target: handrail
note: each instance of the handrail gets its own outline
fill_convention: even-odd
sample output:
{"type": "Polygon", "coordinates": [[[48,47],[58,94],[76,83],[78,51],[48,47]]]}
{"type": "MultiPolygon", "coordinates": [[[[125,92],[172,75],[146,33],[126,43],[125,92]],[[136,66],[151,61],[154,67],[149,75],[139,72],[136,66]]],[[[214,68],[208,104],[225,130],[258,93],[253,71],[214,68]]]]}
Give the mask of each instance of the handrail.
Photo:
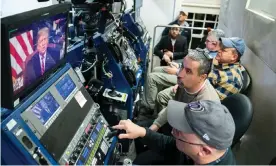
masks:
{"type": "MultiPolygon", "coordinates": [[[[171,28],[176,26],[173,25],[158,25],[154,27],[153,41],[152,50],[151,65],[151,69],[150,73],[153,69],[153,55],[154,51],[155,43],[156,29],[159,27],[169,27],[171,28]]],[[[189,27],[179,26],[179,28],[185,29],[183,28],[187,29],[202,30],[207,30],[207,28],[192,27],[189,27]]]]}

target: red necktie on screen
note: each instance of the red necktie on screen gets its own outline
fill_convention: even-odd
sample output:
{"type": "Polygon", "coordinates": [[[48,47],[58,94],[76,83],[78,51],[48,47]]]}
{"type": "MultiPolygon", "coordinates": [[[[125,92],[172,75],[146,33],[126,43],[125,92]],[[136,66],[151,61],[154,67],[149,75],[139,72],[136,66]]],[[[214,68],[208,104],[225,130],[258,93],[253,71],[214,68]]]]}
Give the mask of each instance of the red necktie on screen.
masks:
{"type": "Polygon", "coordinates": [[[44,55],[41,55],[41,63],[42,61],[41,66],[41,75],[43,75],[45,71],[44,58],[45,58],[44,55]]]}

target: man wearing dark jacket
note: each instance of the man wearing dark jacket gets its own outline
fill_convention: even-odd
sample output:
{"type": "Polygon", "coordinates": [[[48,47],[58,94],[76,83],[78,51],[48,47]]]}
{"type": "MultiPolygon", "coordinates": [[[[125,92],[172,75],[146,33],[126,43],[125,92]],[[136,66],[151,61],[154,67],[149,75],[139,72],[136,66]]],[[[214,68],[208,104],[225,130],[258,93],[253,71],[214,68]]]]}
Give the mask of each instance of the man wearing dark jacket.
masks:
{"type": "MultiPolygon", "coordinates": [[[[180,11],[178,18],[174,21],[170,23],[169,24],[169,25],[173,25],[176,24],[180,26],[187,27],[189,27],[189,24],[184,20],[186,20],[188,15],[183,11],[180,11]]],[[[182,36],[186,37],[187,41],[187,43],[188,47],[191,39],[191,29],[183,28],[185,29],[181,29],[181,32],[180,32],[182,36]]],[[[168,27],[167,28],[166,27],[162,33],[162,36],[168,35],[170,28],[168,27]]]]}
{"type": "Polygon", "coordinates": [[[172,100],[170,100],[168,104],[168,121],[173,128],[172,132],[172,136],[166,136],[161,134],[139,126],[133,123],[129,120],[123,120],[117,125],[112,128],[116,129],[125,130],[126,134],[120,134],[118,139],[134,139],[140,137],[152,152],[152,155],[143,156],[139,156],[134,160],[133,164],[140,165],[165,164],[176,165],[236,165],[235,158],[231,150],[231,146],[235,131],[235,124],[231,114],[226,107],[215,101],[204,100],[188,103],[188,104],[172,100]],[[156,158],[154,158],[154,154],[157,154],[156,158]]]}
{"type": "Polygon", "coordinates": [[[158,44],[155,46],[154,50],[154,54],[158,56],[161,60],[161,66],[167,66],[169,62],[170,62],[173,60],[183,59],[187,53],[188,51],[186,38],[180,35],[179,36],[180,29],[178,25],[173,25],[168,35],[162,37],[158,44]]]}

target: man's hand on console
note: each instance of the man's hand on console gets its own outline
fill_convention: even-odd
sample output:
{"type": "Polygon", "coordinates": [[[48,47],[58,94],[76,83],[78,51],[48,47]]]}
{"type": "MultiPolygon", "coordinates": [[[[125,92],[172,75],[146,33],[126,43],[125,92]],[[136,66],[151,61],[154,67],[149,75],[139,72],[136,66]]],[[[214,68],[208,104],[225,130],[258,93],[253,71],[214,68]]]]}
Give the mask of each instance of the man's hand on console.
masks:
{"type": "Polygon", "coordinates": [[[146,134],[146,129],[135,124],[130,120],[129,119],[127,120],[121,120],[118,125],[111,127],[114,129],[121,130],[125,130],[126,132],[125,134],[121,134],[117,137],[120,139],[135,139],[139,137],[144,137],[146,134]]]}

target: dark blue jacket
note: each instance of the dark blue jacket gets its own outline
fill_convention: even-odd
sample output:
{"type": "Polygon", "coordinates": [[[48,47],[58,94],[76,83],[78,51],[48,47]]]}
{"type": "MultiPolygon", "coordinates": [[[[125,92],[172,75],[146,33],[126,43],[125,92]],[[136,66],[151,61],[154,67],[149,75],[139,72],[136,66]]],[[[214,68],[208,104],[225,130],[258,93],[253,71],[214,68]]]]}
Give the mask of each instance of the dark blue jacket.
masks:
{"type": "MultiPolygon", "coordinates": [[[[182,152],[179,151],[176,146],[176,140],[171,136],[164,135],[160,133],[156,132],[153,131],[147,128],[146,129],[146,133],[145,137],[142,138],[142,142],[149,147],[147,148],[156,152],[161,156],[164,156],[165,162],[167,158],[170,161],[174,161],[174,163],[163,163],[165,166],[165,164],[176,165],[194,165],[195,163],[186,155],[182,152]]],[[[236,165],[236,161],[234,156],[230,148],[229,148],[225,154],[219,159],[213,162],[208,164],[209,165],[236,165]]]]}

